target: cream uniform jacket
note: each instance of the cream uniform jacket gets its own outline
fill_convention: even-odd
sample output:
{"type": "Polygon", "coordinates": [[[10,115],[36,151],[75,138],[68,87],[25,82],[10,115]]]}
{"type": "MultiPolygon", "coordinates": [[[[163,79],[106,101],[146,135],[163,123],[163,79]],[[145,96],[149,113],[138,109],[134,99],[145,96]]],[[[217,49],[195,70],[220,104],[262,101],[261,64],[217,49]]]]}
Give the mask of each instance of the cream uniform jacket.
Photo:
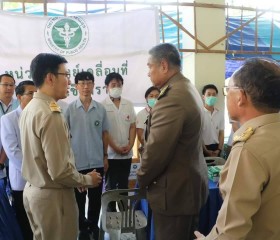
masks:
{"type": "Polygon", "coordinates": [[[221,173],[220,180],[220,191],[224,200],[223,204],[219,212],[216,224],[210,233],[205,239],[210,240],[218,239],[221,240],[239,240],[243,239],[250,240],[280,240],[280,234],[280,150],[279,146],[280,142],[280,113],[264,115],[250,120],[241,126],[234,135],[233,146],[229,157],[221,173]]]}
{"type": "Polygon", "coordinates": [[[91,176],[84,176],[76,171],[74,157],[70,143],[70,136],[68,128],[63,116],[60,111],[60,108],[55,107],[52,103],[56,104],[54,100],[48,96],[41,93],[34,93],[34,97],[22,112],[20,119],[20,129],[23,155],[22,172],[23,177],[31,184],[34,186],[42,188],[71,188],[84,185],[84,186],[88,186],[92,185],[92,181],[91,176]]]}

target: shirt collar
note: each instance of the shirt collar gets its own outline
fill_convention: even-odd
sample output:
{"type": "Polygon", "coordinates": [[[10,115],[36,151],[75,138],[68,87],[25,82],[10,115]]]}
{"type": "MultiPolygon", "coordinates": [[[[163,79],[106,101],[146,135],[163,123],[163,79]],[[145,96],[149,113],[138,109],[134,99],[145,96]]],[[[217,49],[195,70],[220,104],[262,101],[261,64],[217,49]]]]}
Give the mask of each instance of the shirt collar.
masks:
{"type": "Polygon", "coordinates": [[[46,101],[50,102],[54,102],[52,101],[57,102],[53,99],[55,98],[50,97],[50,96],[45,94],[41,92],[37,92],[39,91],[35,92],[34,93],[33,99],[34,98],[39,98],[46,101]]]}
{"type": "MultiPolygon", "coordinates": [[[[92,108],[96,108],[97,106],[96,102],[92,99],[88,110],[90,110],[92,108]]],[[[78,108],[83,107],[83,105],[79,97],[77,100],[76,107],[78,108]]]]}

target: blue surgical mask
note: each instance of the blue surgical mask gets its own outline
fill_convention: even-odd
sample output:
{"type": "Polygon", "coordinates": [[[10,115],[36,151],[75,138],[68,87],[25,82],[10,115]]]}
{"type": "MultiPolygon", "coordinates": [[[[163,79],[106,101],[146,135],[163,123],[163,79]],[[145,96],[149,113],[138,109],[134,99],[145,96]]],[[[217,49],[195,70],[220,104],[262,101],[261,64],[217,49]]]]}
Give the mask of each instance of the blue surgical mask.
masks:
{"type": "Polygon", "coordinates": [[[217,97],[213,96],[208,96],[210,97],[206,97],[205,100],[205,104],[209,106],[214,106],[217,102],[217,97]]]}
{"type": "Polygon", "coordinates": [[[152,108],[154,107],[157,101],[157,99],[155,98],[149,98],[147,101],[149,107],[152,108]]]}

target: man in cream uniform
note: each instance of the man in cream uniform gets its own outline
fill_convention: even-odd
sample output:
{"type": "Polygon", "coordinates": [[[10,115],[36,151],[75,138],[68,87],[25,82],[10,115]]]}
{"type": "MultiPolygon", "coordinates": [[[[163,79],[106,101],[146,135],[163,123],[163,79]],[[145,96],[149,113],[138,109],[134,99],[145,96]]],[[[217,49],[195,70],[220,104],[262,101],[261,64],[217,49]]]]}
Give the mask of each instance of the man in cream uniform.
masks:
{"type": "Polygon", "coordinates": [[[279,113],[280,107],[280,67],[278,63],[271,60],[259,58],[250,58],[234,73],[229,82],[228,86],[224,88],[224,92],[227,97],[227,105],[230,119],[240,122],[241,126],[234,134],[232,150],[226,163],[220,175],[219,187],[224,201],[218,215],[216,223],[209,235],[205,237],[196,232],[196,236],[200,239],[211,240],[215,239],[222,240],[280,240],[280,210],[279,206],[280,198],[279,182],[280,184],[280,150],[279,146],[280,140],[280,117],[279,113]]]}
{"type": "Polygon", "coordinates": [[[30,101],[33,97],[34,92],[37,92],[33,81],[22,81],[16,88],[16,95],[20,103],[17,109],[5,115],[1,119],[1,138],[3,145],[3,147],[9,160],[9,175],[11,187],[13,191],[13,206],[15,210],[17,219],[23,235],[23,239],[29,240],[33,239],[33,235],[30,226],[23,204],[23,191],[26,181],[22,177],[21,171],[22,161],[22,151],[21,147],[19,127],[18,123],[20,114],[25,107],[30,101]]]}
{"type": "Polygon", "coordinates": [[[46,53],[41,53],[32,60],[30,68],[33,81],[38,90],[31,101],[22,112],[20,119],[20,126],[22,149],[23,154],[22,173],[23,177],[27,180],[23,196],[24,206],[26,211],[36,240],[76,240],[78,233],[78,211],[75,198],[74,187],[79,187],[81,191],[86,187],[95,187],[99,185],[101,181],[101,175],[94,170],[85,175],[81,174],[76,170],[74,157],[70,143],[70,136],[67,124],[56,101],[67,96],[67,90],[70,83],[70,75],[67,71],[66,63],[66,59],[58,55],[46,53]]]}

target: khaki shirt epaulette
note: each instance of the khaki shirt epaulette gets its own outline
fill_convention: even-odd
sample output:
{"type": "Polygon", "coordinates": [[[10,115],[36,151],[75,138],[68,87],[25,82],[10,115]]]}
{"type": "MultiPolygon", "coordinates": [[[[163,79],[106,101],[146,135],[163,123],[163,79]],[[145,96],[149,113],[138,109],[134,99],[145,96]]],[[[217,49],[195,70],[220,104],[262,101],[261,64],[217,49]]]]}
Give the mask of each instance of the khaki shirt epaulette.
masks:
{"type": "Polygon", "coordinates": [[[157,99],[158,100],[166,95],[166,94],[170,88],[170,86],[168,85],[166,86],[161,90],[159,95],[157,99]]]}
{"type": "Polygon", "coordinates": [[[61,109],[57,103],[53,101],[54,102],[50,102],[49,106],[51,111],[54,112],[60,112],[61,114],[61,109]]]}
{"type": "Polygon", "coordinates": [[[238,142],[245,142],[253,135],[254,131],[255,130],[251,127],[249,127],[240,135],[238,135],[234,136],[233,140],[233,144],[237,143],[238,142]]]}

